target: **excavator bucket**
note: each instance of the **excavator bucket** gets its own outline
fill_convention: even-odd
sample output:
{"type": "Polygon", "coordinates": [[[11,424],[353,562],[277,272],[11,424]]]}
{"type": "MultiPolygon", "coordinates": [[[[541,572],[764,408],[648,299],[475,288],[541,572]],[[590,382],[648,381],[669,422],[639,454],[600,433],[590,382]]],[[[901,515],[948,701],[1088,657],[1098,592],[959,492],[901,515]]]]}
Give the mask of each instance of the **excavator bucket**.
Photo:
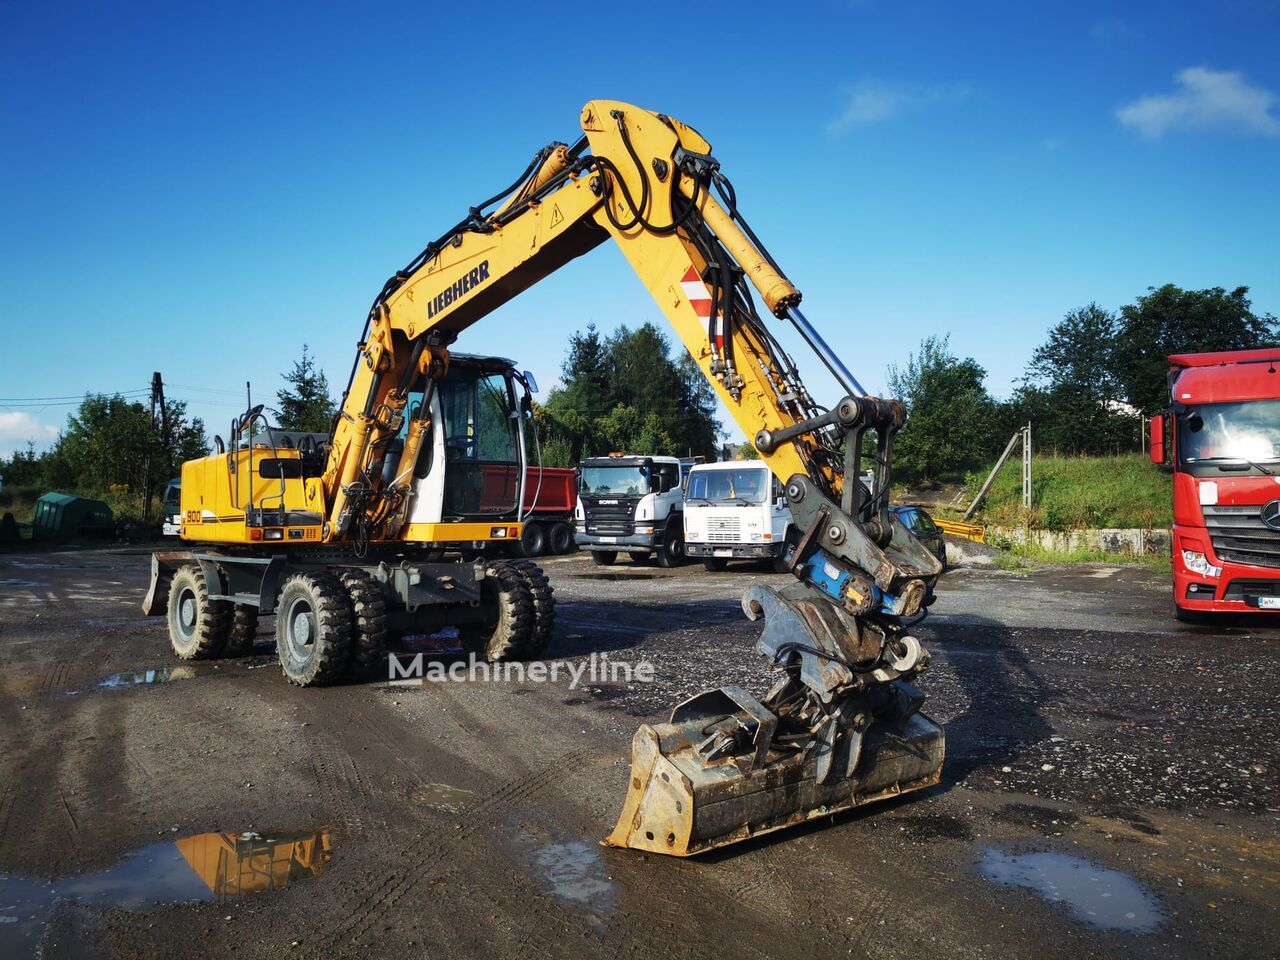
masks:
{"type": "Polygon", "coordinates": [[[879,676],[859,684],[848,695],[849,680],[843,663],[804,652],[828,649],[831,633],[815,625],[802,597],[753,586],[743,600],[750,618],[766,616],[769,622],[757,648],[765,654],[790,658],[783,677],[762,701],[733,686],[698,694],[675,708],[668,723],[641,726],[633,737],[631,778],[619,821],[605,845],[685,857],[938,783],[946,747],[942,729],[918,710],[924,698],[901,674],[922,667],[918,660],[906,663],[902,656],[919,657],[918,643],[904,644],[893,663],[878,665],[879,676]]]}

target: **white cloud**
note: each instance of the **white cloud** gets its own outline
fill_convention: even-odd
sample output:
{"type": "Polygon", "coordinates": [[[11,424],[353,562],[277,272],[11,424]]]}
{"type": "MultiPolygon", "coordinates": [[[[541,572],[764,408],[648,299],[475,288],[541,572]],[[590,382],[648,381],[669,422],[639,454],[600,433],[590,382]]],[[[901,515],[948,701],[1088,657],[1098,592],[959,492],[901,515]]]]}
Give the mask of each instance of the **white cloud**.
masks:
{"type": "Polygon", "coordinates": [[[58,433],[58,428],[41,422],[30,413],[22,412],[0,412],[0,456],[9,457],[15,450],[24,449],[28,441],[34,441],[38,447],[43,446],[54,439],[58,433]]]}
{"type": "Polygon", "coordinates": [[[1172,130],[1204,130],[1219,129],[1273,136],[1280,135],[1280,121],[1271,111],[1277,99],[1269,90],[1250,85],[1239,72],[1211,70],[1203,67],[1192,67],[1177,73],[1178,89],[1169,94],[1144,96],[1118,109],[1115,114],[1122,124],[1138,130],[1143,136],[1154,139],[1172,130]]]}
{"type": "Polygon", "coordinates": [[[828,133],[836,134],[853,127],[883,121],[906,112],[918,110],[942,103],[958,102],[968,96],[970,91],[967,86],[958,84],[928,85],[886,83],[877,81],[862,81],[846,89],[846,104],[842,114],[827,124],[828,133]]]}

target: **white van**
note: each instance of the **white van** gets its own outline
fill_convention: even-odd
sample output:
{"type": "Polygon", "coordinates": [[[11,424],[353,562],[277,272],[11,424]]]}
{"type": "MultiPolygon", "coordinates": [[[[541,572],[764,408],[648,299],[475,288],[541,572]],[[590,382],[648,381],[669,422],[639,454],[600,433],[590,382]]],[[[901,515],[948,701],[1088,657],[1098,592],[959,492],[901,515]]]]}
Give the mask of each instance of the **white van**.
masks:
{"type": "Polygon", "coordinates": [[[781,570],[788,532],[792,523],[783,487],[764,463],[756,461],[730,461],[693,465],[686,482],[684,498],[684,529],[685,551],[688,556],[701,558],[709,571],[722,571],[730,559],[773,560],[775,568],[781,570]]]}

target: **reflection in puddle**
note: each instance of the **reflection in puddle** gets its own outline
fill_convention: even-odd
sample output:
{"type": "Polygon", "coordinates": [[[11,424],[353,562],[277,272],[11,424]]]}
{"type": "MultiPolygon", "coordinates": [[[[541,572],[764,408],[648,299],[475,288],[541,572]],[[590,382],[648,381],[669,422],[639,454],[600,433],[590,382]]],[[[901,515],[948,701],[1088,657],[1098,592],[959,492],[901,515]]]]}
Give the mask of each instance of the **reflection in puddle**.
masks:
{"type": "Polygon", "coordinates": [[[172,679],[185,679],[184,675],[173,676],[173,671],[169,668],[161,668],[134,672],[124,672],[112,675],[99,681],[96,685],[102,689],[114,689],[127,688],[135,686],[165,683],[172,679]]]}
{"type": "Polygon", "coordinates": [[[592,929],[602,936],[607,930],[606,916],[613,910],[614,884],[606,872],[598,844],[582,840],[540,843],[527,834],[522,843],[522,851],[533,871],[546,886],[554,899],[562,905],[583,913],[592,929]]]}
{"type": "Polygon", "coordinates": [[[401,637],[396,646],[412,652],[435,653],[459,653],[466,652],[457,626],[449,626],[429,634],[410,634],[401,637]]]}
{"type": "Polygon", "coordinates": [[[442,783],[431,783],[420,786],[414,793],[414,799],[425,805],[453,813],[459,813],[473,800],[474,796],[473,792],[442,783]]]}
{"type": "Polygon", "coordinates": [[[620,581],[643,580],[657,579],[659,575],[650,573],[582,573],[575,576],[579,579],[588,579],[610,581],[620,581]]]}
{"type": "Polygon", "coordinates": [[[291,883],[320,875],[332,857],[329,831],[307,831],[231,834],[207,833],[149,846],[127,855],[120,863],[96,873],[51,880],[31,879],[13,875],[0,875],[0,957],[35,957],[52,908],[60,900],[100,909],[114,908],[137,909],[153,904],[233,899],[240,896],[281,890],[291,883]]]}
{"type": "Polygon", "coordinates": [[[1014,855],[990,847],[982,856],[978,866],[986,876],[998,884],[1028,888],[1051,902],[1065,906],[1074,918],[1102,929],[1136,932],[1153,932],[1162,924],[1164,917],[1158,900],[1128,875],[1102,867],[1089,861],[1060,853],[1044,852],[1014,855]]]}

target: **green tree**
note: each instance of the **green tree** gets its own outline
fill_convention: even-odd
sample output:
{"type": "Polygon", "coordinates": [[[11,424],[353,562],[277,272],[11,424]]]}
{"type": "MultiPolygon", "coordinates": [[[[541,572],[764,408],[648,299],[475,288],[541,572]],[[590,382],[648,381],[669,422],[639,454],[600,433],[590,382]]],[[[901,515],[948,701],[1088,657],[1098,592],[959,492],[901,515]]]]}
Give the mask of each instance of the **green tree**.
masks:
{"type": "Polygon", "coordinates": [[[746,439],[739,446],[737,458],[746,461],[760,460],[760,454],[750,439],[746,439]]]}
{"type": "Polygon", "coordinates": [[[295,362],[291,371],[282,375],[287,385],[277,392],[278,414],[278,425],[281,429],[322,433],[329,431],[337,408],[329,392],[329,386],[324,371],[317,367],[308,347],[304,343],[301,359],[295,362]]]}
{"type": "Polygon", "coordinates": [[[1074,454],[1108,454],[1134,448],[1139,441],[1139,428],[1137,416],[1122,402],[1123,388],[1116,370],[1116,341],[1120,327],[1119,318],[1094,303],[1070,311],[1049,332],[1045,342],[1035,349],[1027,368],[1027,373],[1004,411],[1004,433],[1031,422],[1036,446],[1074,454]]]}
{"type": "Polygon", "coordinates": [[[616,451],[650,454],[699,454],[712,457],[720,433],[715,394],[692,358],[683,350],[672,360],[670,340],[651,323],[632,330],[623,325],[603,339],[593,325],[570,338],[568,352],[562,367],[562,383],[548,395],[547,401],[535,411],[535,419],[543,439],[544,461],[550,465],[563,459],[569,465],[584,457],[616,451]]]}
{"type": "Polygon", "coordinates": [[[1135,303],[1121,308],[1120,326],[1115,347],[1115,371],[1127,401],[1143,413],[1154,413],[1168,405],[1166,357],[1170,354],[1258,348],[1276,345],[1280,338],[1276,317],[1270,314],[1258,315],[1253,310],[1247,287],[1241,286],[1229,292],[1220,287],[1201,290],[1183,290],[1172,284],[1167,284],[1138,297],[1135,303]]]}
{"type": "Polygon", "coordinates": [[[895,439],[894,456],[895,469],[908,479],[931,480],[955,477],[990,460],[996,425],[996,405],[984,386],[986,371],[971,358],[959,359],[950,352],[949,337],[929,336],[922,341],[918,353],[910,355],[905,368],[890,366],[888,376],[890,395],[906,403],[909,421],[895,439]]]}

